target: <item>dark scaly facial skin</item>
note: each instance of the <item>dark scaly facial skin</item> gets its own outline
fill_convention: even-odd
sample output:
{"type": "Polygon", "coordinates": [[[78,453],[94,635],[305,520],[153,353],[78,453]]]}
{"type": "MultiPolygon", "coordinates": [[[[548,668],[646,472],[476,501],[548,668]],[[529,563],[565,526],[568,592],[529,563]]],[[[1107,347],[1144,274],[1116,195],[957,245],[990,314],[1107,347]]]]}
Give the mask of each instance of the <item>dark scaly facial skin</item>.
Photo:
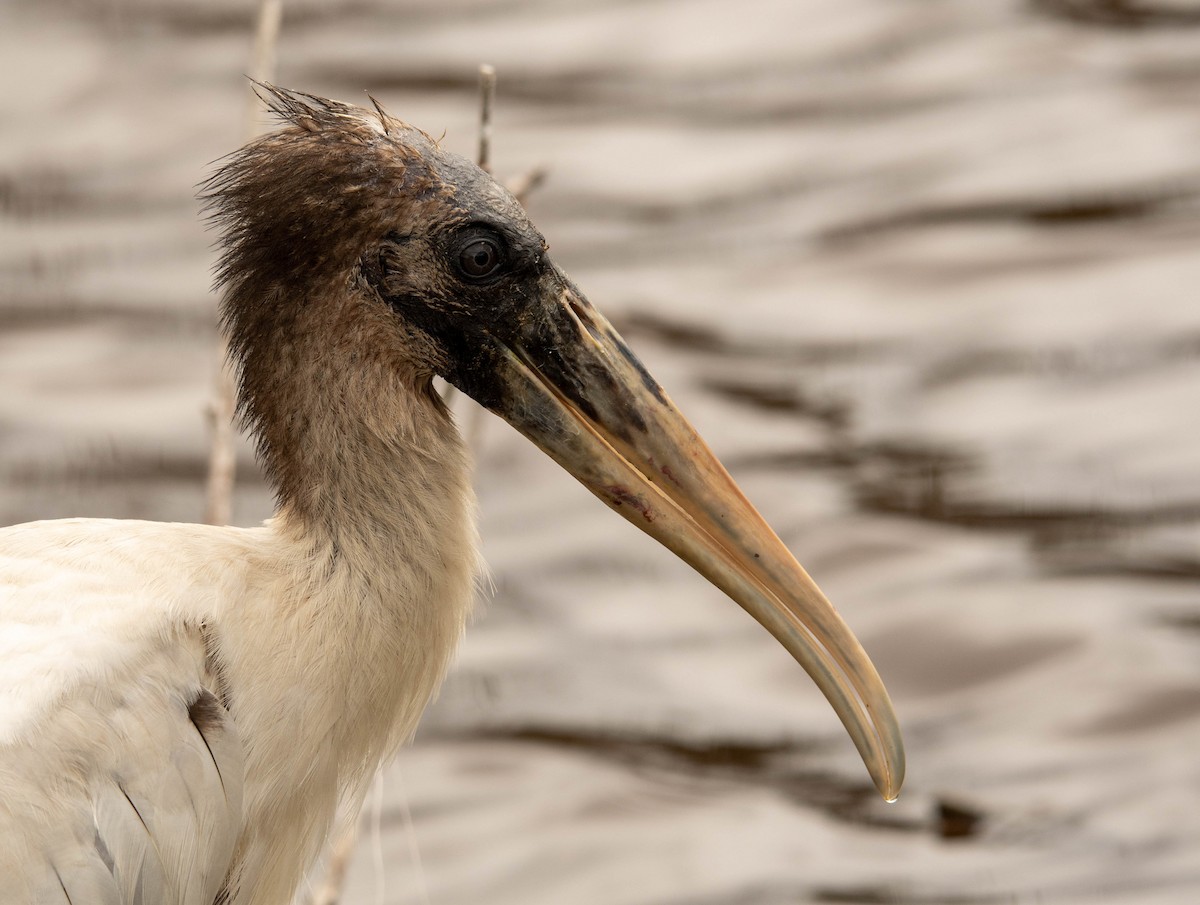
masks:
{"type": "Polygon", "coordinates": [[[354,346],[349,360],[366,357],[418,393],[429,395],[435,373],[511,423],[613,509],[669,548],[733,598],[777,638],[811,675],[842,720],[883,796],[894,799],[903,780],[904,758],[898,725],[885,689],[859,642],[619,335],[547,256],[547,244],[513,196],[470,162],[441,150],[431,138],[397,120],[318,98],[264,86],[268,103],[290,126],[242,150],[209,182],[207,196],[225,233],[220,279],[225,287],[224,320],[241,367],[241,400],[283,503],[302,496],[305,476],[280,450],[304,443],[302,427],[278,413],[290,386],[279,377],[301,335],[354,346]]]}

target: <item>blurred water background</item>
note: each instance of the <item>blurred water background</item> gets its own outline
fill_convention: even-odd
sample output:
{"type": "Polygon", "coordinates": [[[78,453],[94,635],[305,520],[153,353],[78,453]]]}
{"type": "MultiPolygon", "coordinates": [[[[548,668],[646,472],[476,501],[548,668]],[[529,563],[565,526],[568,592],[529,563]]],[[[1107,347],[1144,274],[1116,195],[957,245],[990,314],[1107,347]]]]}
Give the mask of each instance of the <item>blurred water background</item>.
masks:
{"type": "MultiPolygon", "coordinates": [[[[819,903],[1171,903],[1200,902],[1200,3],[1189,0],[654,0],[587,3],[552,0],[287,0],[278,52],[280,84],[359,103],[368,89],[394,113],[473,155],[479,62],[500,71],[493,158],[501,177],[549,168],[529,205],[557,260],[624,333],[857,631],[886,679],[907,732],[910,774],[898,804],[879,801],[840,726],[798,667],[737,608],[607,510],[501,422],[456,403],[475,440],[483,537],[495,587],[419,735],[373,793],[346,887],[346,903],[692,905],[819,903]]],[[[193,194],[214,160],[239,145],[253,5],[243,0],[4,0],[0,23],[0,523],[78,515],[198,521],[201,517],[215,338],[211,248],[193,194]]],[[[270,514],[270,498],[243,443],[234,521],[249,525],[270,514]]]]}

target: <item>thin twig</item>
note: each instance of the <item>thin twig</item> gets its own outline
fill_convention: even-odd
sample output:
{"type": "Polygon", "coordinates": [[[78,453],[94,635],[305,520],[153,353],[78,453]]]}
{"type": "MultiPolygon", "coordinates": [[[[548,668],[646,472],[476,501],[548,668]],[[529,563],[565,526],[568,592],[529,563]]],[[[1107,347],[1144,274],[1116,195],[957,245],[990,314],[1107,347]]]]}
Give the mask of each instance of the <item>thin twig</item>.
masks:
{"type": "Polygon", "coordinates": [[[532,168],[508,181],[506,186],[511,193],[523,207],[527,206],[528,196],[545,182],[548,176],[548,170],[543,166],[539,165],[532,168]]]}
{"type": "MultiPolygon", "coordinates": [[[[276,67],[276,51],[282,18],[283,0],[260,0],[259,14],[257,22],[250,75],[253,81],[270,83],[274,80],[276,67]]],[[[247,85],[247,99],[243,132],[248,142],[260,133],[259,113],[262,105],[251,85],[247,85]]]]}
{"type": "Polygon", "coordinates": [[[479,68],[480,84],[480,121],[478,155],[478,164],[481,169],[490,174],[491,170],[491,152],[492,116],[497,80],[495,68],[488,64],[481,64],[479,68]]]}
{"type": "Polygon", "coordinates": [[[236,475],[236,454],[234,448],[234,430],[232,422],[235,408],[235,380],[228,359],[228,348],[223,335],[218,344],[219,361],[214,396],[206,411],[210,433],[209,465],[206,485],[205,522],[214,525],[225,525],[231,521],[233,487],[236,475]]]}
{"type": "MultiPolygon", "coordinates": [[[[227,340],[222,331],[218,339],[218,371],[215,379],[214,398],[207,411],[211,437],[206,493],[205,520],[208,524],[223,525],[231,522],[233,491],[236,475],[235,434],[233,424],[236,399],[236,383],[234,371],[230,364],[227,340]]],[[[259,82],[272,82],[275,66],[275,52],[282,15],[282,0],[261,0],[251,61],[251,76],[259,82]]],[[[243,127],[244,140],[249,141],[257,134],[259,101],[248,87],[243,127]]]]}
{"type": "Polygon", "coordinates": [[[428,885],[422,862],[415,826],[403,777],[397,763],[396,768],[396,775],[399,786],[399,797],[401,808],[401,815],[413,868],[419,900],[424,905],[431,905],[430,900],[428,885]]]}
{"type": "Polygon", "coordinates": [[[341,898],[349,866],[357,840],[359,822],[357,818],[349,824],[333,844],[327,864],[324,879],[313,895],[312,900],[313,905],[337,905],[341,898]]]}
{"type": "MultiPolygon", "coordinates": [[[[375,873],[376,893],[376,905],[384,905],[386,897],[386,881],[382,839],[382,816],[384,805],[384,771],[378,771],[375,778],[370,827],[370,835],[375,873]]],[[[400,795],[406,810],[408,803],[402,787],[400,795]]]]}

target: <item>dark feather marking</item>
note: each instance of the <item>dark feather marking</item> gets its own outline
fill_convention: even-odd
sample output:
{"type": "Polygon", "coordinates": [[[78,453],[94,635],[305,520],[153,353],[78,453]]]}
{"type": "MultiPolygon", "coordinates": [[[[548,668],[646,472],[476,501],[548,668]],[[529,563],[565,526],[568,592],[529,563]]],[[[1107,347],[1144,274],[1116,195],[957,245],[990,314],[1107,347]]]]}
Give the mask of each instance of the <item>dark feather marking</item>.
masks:
{"type": "MultiPolygon", "coordinates": [[[[159,848],[157,840],[137,807],[128,794],[121,783],[117,780],[116,784],[142,825],[161,866],[166,864],[159,848]]],[[[138,885],[135,891],[134,905],[144,902],[144,892],[145,874],[144,870],[138,875],[138,885]]]]}
{"type": "Polygon", "coordinates": [[[102,861],[111,874],[115,877],[115,861],[103,838],[97,829],[95,833],[94,846],[102,861]]]}
{"type": "Polygon", "coordinates": [[[209,625],[202,622],[199,627],[202,641],[205,651],[205,666],[216,684],[216,693],[222,707],[227,711],[232,710],[230,693],[226,679],[224,665],[218,654],[217,640],[209,625]]]}
{"type": "Polygon", "coordinates": [[[368,93],[368,97],[375,109],[379,117],[380,123],[386,135],[390,136],[390,131],[388,123],[388,116],[377,99],[368,93]]]}
{"type": "Polygon", "coordinates": [[[116,783],[117,787],[122,793],[145,830],[147,835],[153,843],[153,836],[149,828],[137,807],[129,796],[121,783],[118,780],[116,783]]]}
{"type": "Polygon", "coordinates": [[[189,705],[188,716],[208,751],[221,784],[223,795],[228,798],[221,769],[205,734],[206,727],[209,731],[220,731],[226,712],[214,695],[206,689],[202,688],[194,701],[189,705]]]}
{"type": "Polygon", "coordinates": [[[55,865],[51,863],[51,867],[59,883],[68,905],[73,905],[73,901],[66,887],[64,882],[55,865]]]}

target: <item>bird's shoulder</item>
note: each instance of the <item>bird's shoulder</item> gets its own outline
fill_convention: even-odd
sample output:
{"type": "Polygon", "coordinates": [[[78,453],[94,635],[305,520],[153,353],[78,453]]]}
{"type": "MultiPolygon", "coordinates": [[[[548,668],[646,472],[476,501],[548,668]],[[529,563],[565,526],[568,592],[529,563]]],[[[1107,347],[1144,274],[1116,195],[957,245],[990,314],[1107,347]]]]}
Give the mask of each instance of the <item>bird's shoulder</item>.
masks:
{"type": "Polygon", "coordinates": [[[200,526],[74,520],[36,523],[0,530],[0,786],[0,873],[24,888],[25,900],[123,903],[138,900],[210,905],[224,880],[240,825],[243,748],[222,699],[206,636],[205,616],[220,593],[207,585],[202,570],[215,567],[212,547],[234,536],[200,526]]]}
{"type": "Polygon", "coordinates": [[[219,618],[223,604],[235,595],[255,535],[250,530],[179,524],[92,519],[37,522],[0,529],[0,741],[20,732],[22,724],[81,688],[111,683],[115,677],[164,652],[181,661],[203,657],[204,627],[219,618]]]}

